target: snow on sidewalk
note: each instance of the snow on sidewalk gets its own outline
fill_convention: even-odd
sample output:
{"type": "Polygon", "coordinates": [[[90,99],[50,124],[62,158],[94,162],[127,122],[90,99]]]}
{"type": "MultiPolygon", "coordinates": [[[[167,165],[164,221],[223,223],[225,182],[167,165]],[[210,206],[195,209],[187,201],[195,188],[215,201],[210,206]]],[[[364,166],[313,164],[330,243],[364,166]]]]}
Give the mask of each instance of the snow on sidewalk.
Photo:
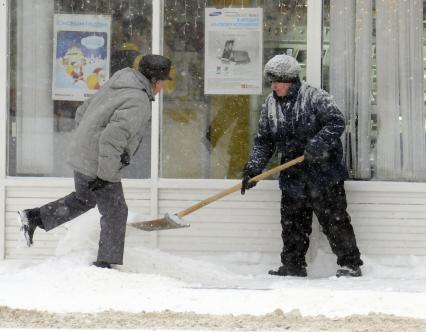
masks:
{"type": "Polygon", "coordinates": [[[146,248],[126,247],[125,264],[111,270],[100,269],[89,265],[96,257],[97,248],[96,231],[97,218],[90,214],[84,217],[85,221],[72,223],[68,232],[58,245],[57,256],[41,261],[16,261],[8,260],[0,262],[0,305],[14,308],[44,310],[57,313],[74,312],[96,312],[111,310],[134,312],[171,310],[178,312],[192,312],[204,314],[248,314],[259,315],[272,312],[278,308],[286,312],[298,310],[304,315],[314,316],[341,317],[354,314],[383,313],[416,318],[426,318],[426,259],[421,257],[398,257],[380,258],[364,257],[363,278],[335,278],[335,256],[319,253],[308,269],[309,278],[285,278],[267,275],[267,271],[277,266],[279,257],[258,254],[236,253],[220,256],[184,257],[146,248]]]}

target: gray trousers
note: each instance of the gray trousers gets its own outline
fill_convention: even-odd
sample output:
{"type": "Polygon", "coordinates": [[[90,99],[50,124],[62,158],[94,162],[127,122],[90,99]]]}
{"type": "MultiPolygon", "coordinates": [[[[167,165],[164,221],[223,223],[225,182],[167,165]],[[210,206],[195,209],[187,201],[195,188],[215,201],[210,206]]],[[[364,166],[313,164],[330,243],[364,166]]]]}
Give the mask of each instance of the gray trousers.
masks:
{"type": "Polygon", "coordinates": [[[74,171],[75,192],[55,201],[40,207],[40,214],[42,223],[46,231],[53,229],[77,217],[91,209],[97,205],[101,216],[100,222],[101,230],[100,234],[98,255],[97,260],[113,264],[123,264],[123,258],[126,224],[127,221],[128,209],[125,201],[121,182],[110,183],[103,188],[92,192],[88,187],[88,183],[92,178],[74,171]]]}

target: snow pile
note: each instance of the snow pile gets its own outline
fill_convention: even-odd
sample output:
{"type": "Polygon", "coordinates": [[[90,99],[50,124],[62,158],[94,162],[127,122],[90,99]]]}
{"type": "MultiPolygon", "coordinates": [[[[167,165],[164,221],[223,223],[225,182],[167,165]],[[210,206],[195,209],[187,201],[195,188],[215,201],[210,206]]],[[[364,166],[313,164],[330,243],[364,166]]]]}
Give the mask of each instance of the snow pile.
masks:
{"type": "Polygon", "coordinates": [[[91,212],[69,223],[69,230],[57,247],[57,256],[43,261],[0,261],[0,305],[16,308],[46,310],[52,312],[96,312],[108,310],[118,310],[131,312],[173,310],[171,311],[219,314],[265,314],[281,308],[284,312],[298,310],[304,315],[323,315],[330,317],[377,312],[426,319],[426,259],[419,257],[398,257],[380,258],[364,257],[364,277],[355,279],[339,279],[333,276],[336,268],[334,256],[319,252],[308,268],[309,278],[286,278],[269,276],[266,271],[277,266],[279,257],[250,253],[232,253],[222,256],[182,257],[142,247],[138,248],[126,247],[125,264],[112,270],[100,269],[89,265],[96,257],[99,232],[98,212],[91,212]]]}

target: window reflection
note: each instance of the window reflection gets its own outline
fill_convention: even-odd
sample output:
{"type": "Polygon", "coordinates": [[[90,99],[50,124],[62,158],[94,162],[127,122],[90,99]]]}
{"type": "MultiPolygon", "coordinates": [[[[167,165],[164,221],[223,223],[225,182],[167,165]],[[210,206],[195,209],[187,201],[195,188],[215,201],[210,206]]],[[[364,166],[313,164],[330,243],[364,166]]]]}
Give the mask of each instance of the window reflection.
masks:
{"type": "MultiPolygon", "coordinates": [[[[100,15],[107,15],[111,17],[111,24],[110,71],[111,75],[116,71],[127,66],[136,66],[142,54],[151,53],[152,37],[151,33],[152,17],[152,2],[147,0],[134,1],[104,0],[89,1],[85,0],[15,0],[10,2],[10,89],[8,168],[8,175],[29,176],[71,176],[73,171],[67,166],[68,146],[74,126],[75,111],[82,101],[52,100],[53,40],[54,42],[53,20],[54,14],[64,14],[79,15],[83,14],[100,15]]],[[[125,172],[125,177],[146,178],[150,176],[150,132],[146,132],[143,144],[125,172]]],[[[93,75],[84,79],[91,88],[96,89],[97,83],[93,75]]]]}
{"type": "Polygon", "coordinates": [[[326,55],[323,59],[323,87],[334,96],[346,118],[347,128],[343,139],[346,152],[346,163],[352,178],[365,180],[424,181],[426,177],[426,164],[425,77],[426,67],[425,46],[425,15],[426,1],[350,1],[326,0],[324,4],[324,41],[323,45],[326,55]]]}
{"type": "MultiPolygon", "coordinates": [[[[273,56],[280,53],[290,54],[296,57],[299,52],[305,76],[306,44],[306,1],[193,1],[181,2],[166,0],[164,4],[164,54],[172,59],[176,69],[176,86],[164,93],[164,99],[161,128],[161,176],[168,178],[240,178],[256,132],[260,108],[265,98],[271,92],[269,82],[264,82],[262,95],[204,95],[204,11],[206,7],[222,8],[227,7],[244,8],[259,7],[263,8],[263,65],[273,56]]],[[[234,42],[230,39],[219,48],[223,58],[227,58],[227,53],[232,52],[234,42]]]]}

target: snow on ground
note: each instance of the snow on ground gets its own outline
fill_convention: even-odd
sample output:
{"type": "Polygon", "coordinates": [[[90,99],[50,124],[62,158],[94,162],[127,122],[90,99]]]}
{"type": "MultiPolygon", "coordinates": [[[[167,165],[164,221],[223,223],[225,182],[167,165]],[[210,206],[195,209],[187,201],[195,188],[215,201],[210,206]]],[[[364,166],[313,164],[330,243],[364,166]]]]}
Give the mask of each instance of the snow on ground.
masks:
{"type": "MultiPolygon", "coordinates": [[[[364,276],[360,278],[336,278],[334,274],[336,269],[334,256],[320,252],[308,268],[309,278],[276,277],[267,275],[267,270],[278,267],[279,257],[250,253],[232,253],[222,256],[184,257],[142,247],[126,247],[124,265],[111,270],[97,268],[89,265],[96,258],[98,230],[98,214],[90,212],[70,223],[68,233],[59,242],[56,256],[43,261],[11,260],[0,261],[0,305],[14,308],[44,310],[57,313],[74,312],[90,313],[111,310],[134,312],[171,310],[178,312],[191,312],[203,314],[246,314],[261,315],[280,309],[286,312],[298,309],[302,315],[336,317],[374,312],[426,319],[426,257],[396,257],[382,258],[364,257],[364,276]]],[[[129,227],[129,231],[139,231],[129,227]]],[[[37,240],[37,229],[34,240],[37,240]]]]}

